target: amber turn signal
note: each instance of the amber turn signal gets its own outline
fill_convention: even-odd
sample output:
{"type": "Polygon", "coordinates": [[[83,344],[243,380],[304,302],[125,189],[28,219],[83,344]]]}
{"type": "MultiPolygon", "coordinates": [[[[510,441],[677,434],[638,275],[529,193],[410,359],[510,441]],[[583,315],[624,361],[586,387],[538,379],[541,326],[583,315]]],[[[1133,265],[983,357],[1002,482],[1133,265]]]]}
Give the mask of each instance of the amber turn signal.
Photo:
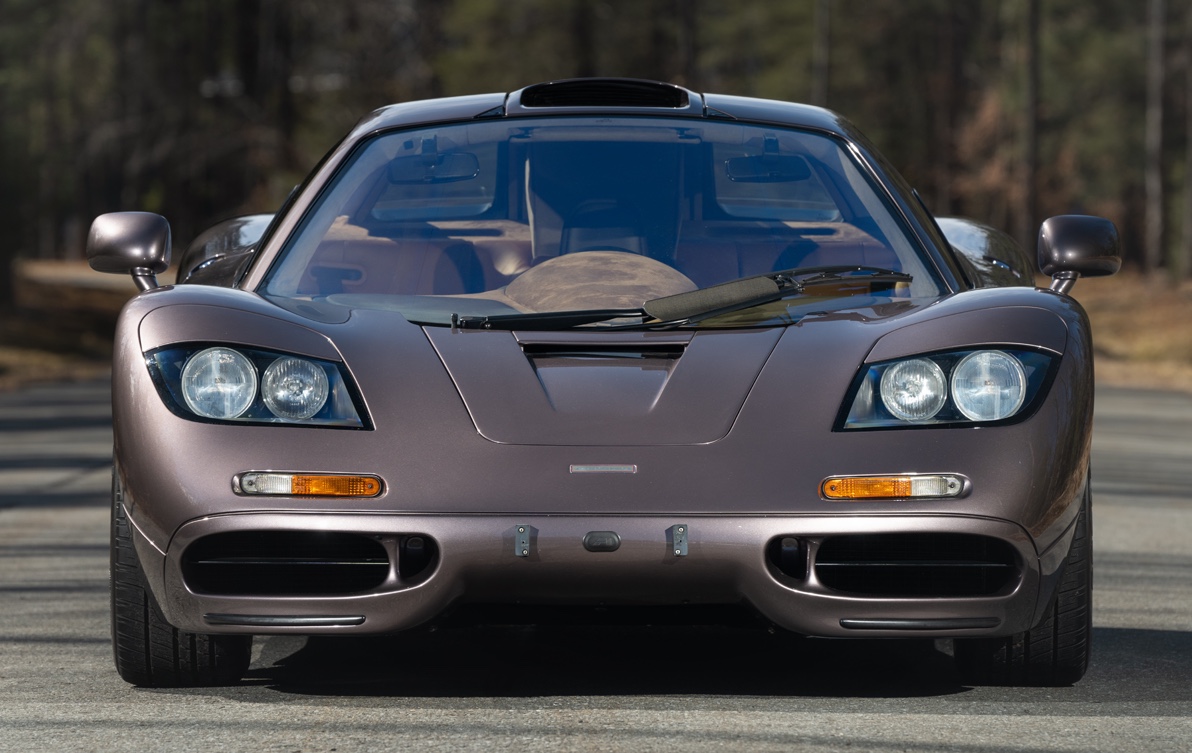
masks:
{"type": "Polygon", "coordinates": [[[930,498],[947,498],[960,496],[965,487],[963,478],[956,475],[897,475],[893,476],[861,476],[831,477],[822,482],[820,490],[822,497],[832,500],[888,500],[930,498]]]}
{"type": "Polygon", "coordinates": [[[239,493],[250,495],[339,497],[376,497],[381,493],[382,485],[378,477],[366,475],[313,474],[279,473],[271,472],[246,472],[234,479],[234,486],[239,493]]]}

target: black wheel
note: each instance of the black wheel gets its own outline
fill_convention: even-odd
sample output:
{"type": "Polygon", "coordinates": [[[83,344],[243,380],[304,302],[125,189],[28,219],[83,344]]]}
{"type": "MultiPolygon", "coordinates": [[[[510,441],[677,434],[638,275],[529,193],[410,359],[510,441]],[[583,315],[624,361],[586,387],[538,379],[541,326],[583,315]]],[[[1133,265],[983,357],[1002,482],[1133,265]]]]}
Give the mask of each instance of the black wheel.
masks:
{"type": "Polygon", "coordinates": [[[141,686],[162,687],[226,685],[238,682],[250,664],[252,636],[196,634],[176,629],[166,621],[157,602],[148,587],[132,541],[118,474],[114,469],[112,489],[111,556],[110,565],[112,636],[115,663],[118,672],[125,681],[141,686]]]}
{"type": "Polygon", "coordinates": [[[1064,686],[1080,681],[1087,669],[1091,650],[1093,560],[1091,495],[1087,483],[1072,543],[1064,564],[1061,579],[1049,608],[1040,622],[1029,630],[1003,638],[959,639],[954,641],[955,662],[964,681],[971,684],[1005,685],[1064,686]]]}

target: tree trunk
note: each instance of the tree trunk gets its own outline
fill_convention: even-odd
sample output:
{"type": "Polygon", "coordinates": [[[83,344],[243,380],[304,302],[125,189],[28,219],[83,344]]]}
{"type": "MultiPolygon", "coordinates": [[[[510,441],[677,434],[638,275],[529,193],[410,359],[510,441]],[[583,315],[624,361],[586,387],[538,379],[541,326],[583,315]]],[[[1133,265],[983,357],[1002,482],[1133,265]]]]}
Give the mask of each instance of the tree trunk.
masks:
{"type": "Polygon", "coordinates": [[[826,108],[828,103],[830,72],[831,32],[830,20],[832,0],[817,0],[815,9],[812,72],[812,82],[811,103],[826,108]]]}
{"type": "Polygon", "coordinates": [[[1163,242],[1164,214],[1163,209],[1162,136],[1164,63],[1164,32],[1165,0],[1149,0],[1148,13],[1146,88],[1147,98],[1145,132],[1145,197],[1146,201],[1145,224],[1145,268],[1149,274],[1157,271],[1163,259],[1163,242]]]}
{"type": "Polygon", "coordinates": [[[1173,259],[1172,274],[1177,281],[1184,279],[1192,266],[1192,5],[1187,12],[1184,31],[1185,65],[1185,104],[1186,158],[1184,182],[1184,196],[1182,242],[1173,259]]]}
{"type": "Polygon", "coordinates": [[[1018,236],[1023,248],[1033,249],[1040,221],[1038,204],[1039,164],[1038,138],[1040,114],[1040,33],[1041,17],[1039,0],[1029,0],[1026,60],[1027,83],[1024,146],[1024,166],[1025,188],[1018,226],[1018,236]]]}

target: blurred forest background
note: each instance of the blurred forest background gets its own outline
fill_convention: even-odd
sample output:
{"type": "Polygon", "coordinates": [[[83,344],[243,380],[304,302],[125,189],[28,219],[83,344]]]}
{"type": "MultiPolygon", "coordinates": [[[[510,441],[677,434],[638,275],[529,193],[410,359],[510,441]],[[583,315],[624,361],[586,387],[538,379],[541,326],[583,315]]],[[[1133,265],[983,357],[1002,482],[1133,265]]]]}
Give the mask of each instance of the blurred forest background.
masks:
{"type": "Polygon", "coordinates": [[[1122,230],[1128,264],[1180,278],[1189,274],[1192,243],[1192,0],[643,0],[0,0],[0,271],[13,259],[80,258],[90,220],[101,212],[135,208],[162,213],[172,221],[176,245],[183,246],[203,227],[231,215],[274,210],[298,181],[358,118],[380,105],[414,98],[508,90],[550,79],[595,75],[655,78],[702,90],[825,104],[860,125],[938,213],[975,217],[1009,231],[1031,247],[1040,219],[1073,211],[1110,216],[1122,230]]]}

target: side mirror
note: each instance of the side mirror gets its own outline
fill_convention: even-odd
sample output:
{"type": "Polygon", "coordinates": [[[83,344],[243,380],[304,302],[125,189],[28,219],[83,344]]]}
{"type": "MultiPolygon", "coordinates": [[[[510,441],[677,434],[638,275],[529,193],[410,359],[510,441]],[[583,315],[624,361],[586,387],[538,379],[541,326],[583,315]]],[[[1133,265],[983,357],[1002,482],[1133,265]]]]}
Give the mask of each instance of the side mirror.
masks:
{"type": "Polygon", "coordinates": [[[171,233],[168,221],[159,215],[142,212],[119,212],[100,215],[93,221],[88,238],[86,251],[90,267],[98,272],[130,274],[141,291],[158,287],[156,274],[163,272],[169,267],[171,248],[171,233]]]}
{"type": "Polygon", "coordinates": [[[1066,295],[1080,276],[1092,277],[1112,275],[1121,268],[1120,240],[1116,226],[1110,221],[1100,217],[1076,215],[1064,215],[1050,218],[1043,222],[1039,234],[1037,250],[1039,267],[1042,273],[1052,278],[1051,289],[1066,295]]]}

